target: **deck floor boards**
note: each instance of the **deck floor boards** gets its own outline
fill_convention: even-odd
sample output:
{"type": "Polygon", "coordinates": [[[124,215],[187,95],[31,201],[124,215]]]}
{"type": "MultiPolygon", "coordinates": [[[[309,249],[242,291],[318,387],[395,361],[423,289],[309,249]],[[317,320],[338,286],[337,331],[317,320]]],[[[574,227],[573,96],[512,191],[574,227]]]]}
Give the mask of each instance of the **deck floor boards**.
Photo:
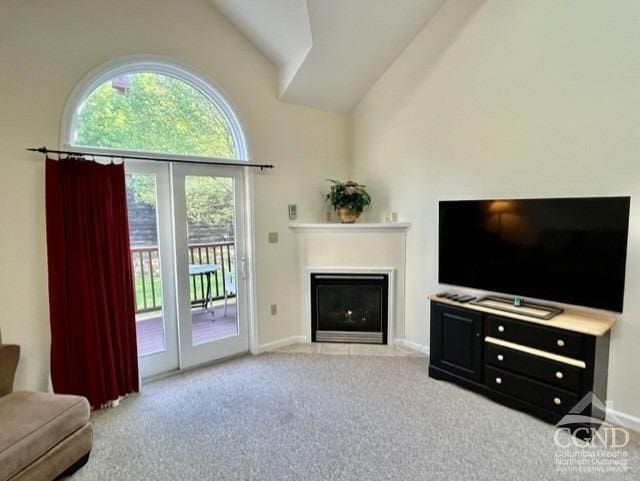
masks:
{"type": "MultiPolygon", "coordinates": [[[[224,305],[217,306],[207,309],[196,308],[192,310],[192,322],[193,344],[195,345],[233,335],[237,333],[236,308],[235,302],[229,302],[227,308],[227,316],[224,315],[224,305]]],[[[138,354],[145,355],[164,350],[164,329],[162,318],[160,315],[148,318],[136,322],[138,354]]]]}

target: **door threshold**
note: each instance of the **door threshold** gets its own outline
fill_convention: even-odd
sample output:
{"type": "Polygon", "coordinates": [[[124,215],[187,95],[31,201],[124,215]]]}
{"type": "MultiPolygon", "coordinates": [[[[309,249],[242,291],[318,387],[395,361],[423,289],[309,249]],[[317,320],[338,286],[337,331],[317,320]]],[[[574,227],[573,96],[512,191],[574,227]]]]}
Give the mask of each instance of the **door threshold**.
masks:
{"type": "Polygon", "coordinates": [[[224,362],[246,356],[252,354],[248,351],[243,351],[243,352],[224,357],[196,365],[170,371],[141,379],[141,385],[145,385],[151,383],[181,374],[187,373],[191,371],[208,367],[224,362]]]}

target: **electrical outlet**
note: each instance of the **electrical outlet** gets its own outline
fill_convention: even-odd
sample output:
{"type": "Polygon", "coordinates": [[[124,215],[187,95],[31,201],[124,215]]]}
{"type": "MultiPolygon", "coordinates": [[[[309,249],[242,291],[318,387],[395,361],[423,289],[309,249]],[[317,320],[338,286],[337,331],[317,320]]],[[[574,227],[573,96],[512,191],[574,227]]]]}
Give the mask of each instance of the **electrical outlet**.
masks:
{"type": "Polygon", "coordinates": [[[297,205],[295,204],[288,204],[288,212],[289,220],[291,220],[292,221],[297,219],[297,205]]]}
{"type": "Polygon", "coordinates": [[[277,304],[272,304],[270,307],[270,313],[272,316],[277,314],[277,304]]]}
{"type": "Polygon", "coordinates": [[[269,232],[268,235],[268,242],[271,243],[278,243],[279,239],[278,232],[269,232]]]}

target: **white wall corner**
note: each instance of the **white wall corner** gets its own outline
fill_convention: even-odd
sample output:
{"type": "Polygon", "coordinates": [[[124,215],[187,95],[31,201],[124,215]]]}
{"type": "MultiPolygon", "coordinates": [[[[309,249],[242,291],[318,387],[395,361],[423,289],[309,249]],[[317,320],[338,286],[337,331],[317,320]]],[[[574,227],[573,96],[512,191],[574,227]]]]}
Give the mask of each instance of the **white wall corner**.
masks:
{"type": "Polygon", "coordinates": [[[260,345],[259,350],[257,354],[275,350],[286,346],[298,343],[303,343],[308,342],[305,336],[291,336],[286,338],[285,338],[260,345]]]}
{"type": "Polygon", "coordinates": [[[403,338],[397,338],[392,342],[397,346],[403,346],[429,356],[430,351],[428,341],[422,344],[403,338]]]}
{"type": "Polygon", "coordinates": [[[607,406],[606,411],[606,420],[614,424],[621,424],[623,427],[640,433],[640,418],[615,410],[607,406]]]}

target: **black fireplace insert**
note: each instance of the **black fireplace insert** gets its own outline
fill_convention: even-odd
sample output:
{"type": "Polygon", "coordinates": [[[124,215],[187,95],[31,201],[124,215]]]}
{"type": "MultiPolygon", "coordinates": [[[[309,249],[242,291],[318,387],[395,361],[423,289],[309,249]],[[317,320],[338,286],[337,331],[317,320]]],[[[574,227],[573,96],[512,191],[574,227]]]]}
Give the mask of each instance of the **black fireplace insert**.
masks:
{"type": "Polygon", "coordinates": [[[389,279],[387,274],[376,274],[312,273],[311,278],[311,302],[312,342],[337,342],[383,344],[387,344],[388,300],[389,279]]]}

